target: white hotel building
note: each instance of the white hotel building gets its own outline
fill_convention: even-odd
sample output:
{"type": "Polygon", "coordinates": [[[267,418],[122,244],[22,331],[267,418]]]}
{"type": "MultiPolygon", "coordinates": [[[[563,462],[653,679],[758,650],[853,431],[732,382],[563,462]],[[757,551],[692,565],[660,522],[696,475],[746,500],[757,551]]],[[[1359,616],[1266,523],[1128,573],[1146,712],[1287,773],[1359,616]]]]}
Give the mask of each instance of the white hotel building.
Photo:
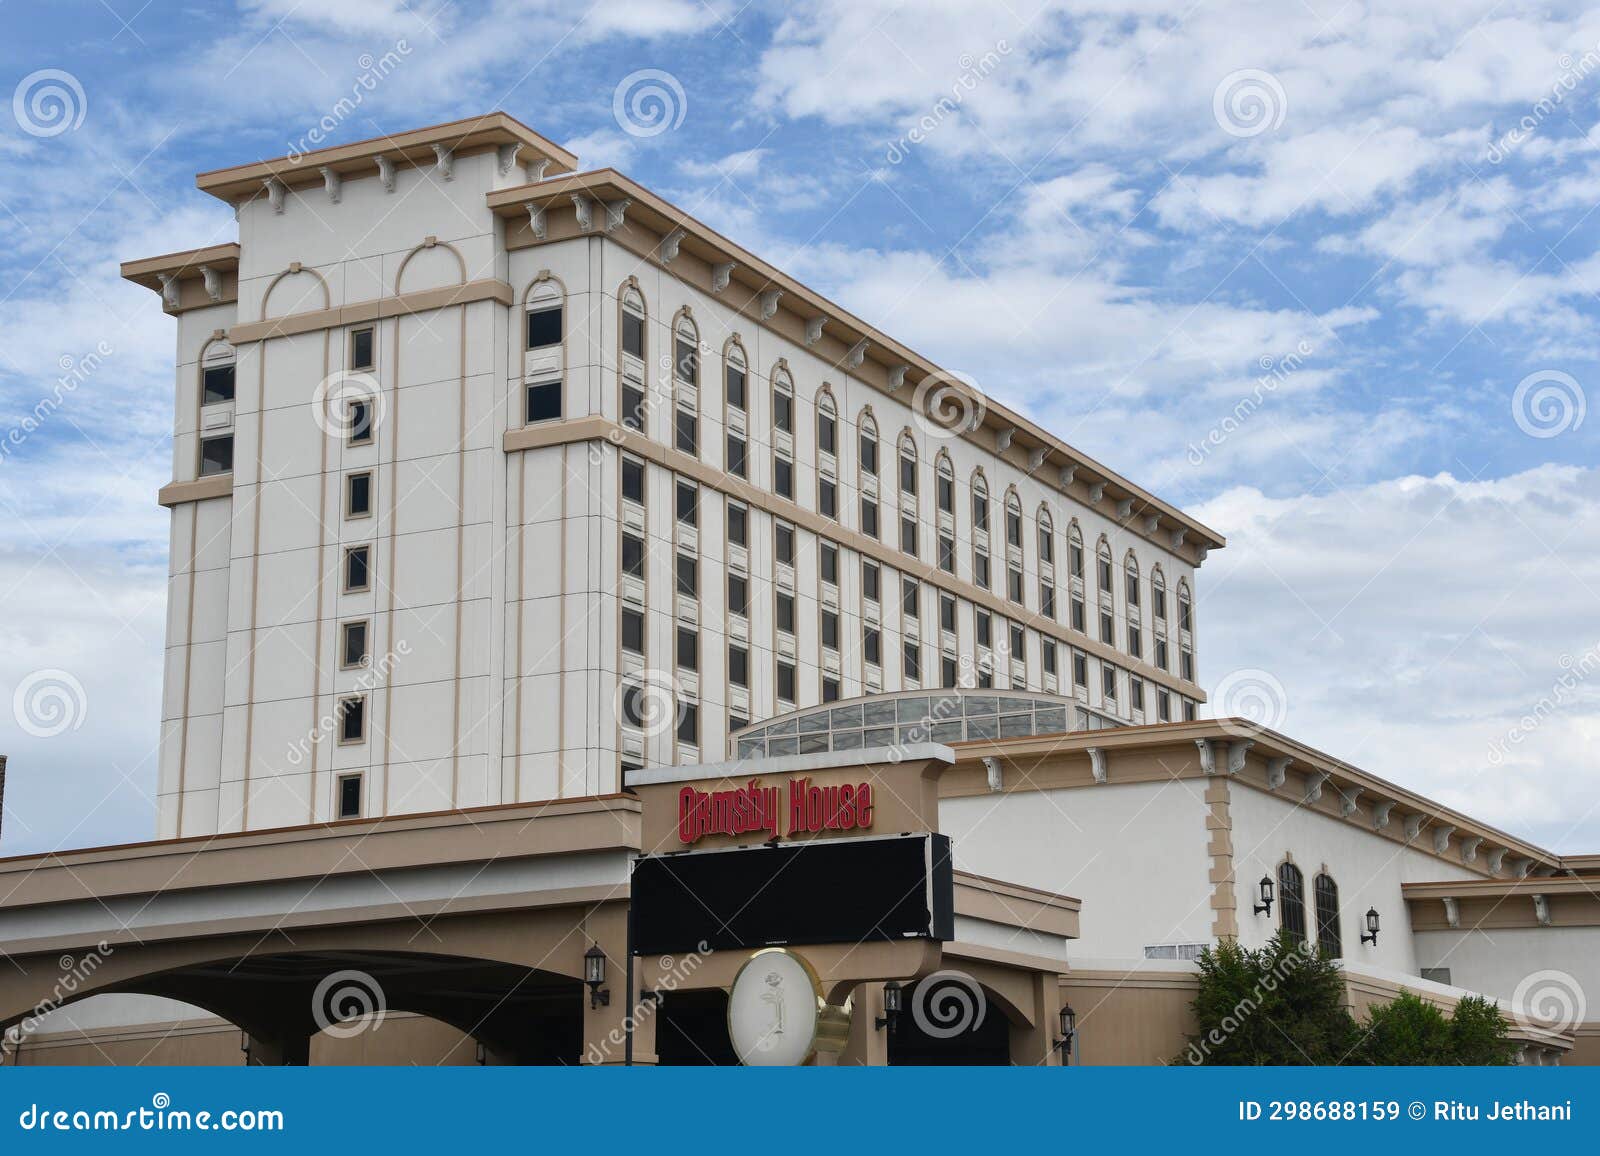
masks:
{"type": "Polygon", "coordinates": [[[152,842],[0,861],[0,1028],[25,1027],[15,1062],[240,1062],[268,1063],[345,1062],[357,1054],[310,1015],[313,987],[356,966],[382,984],[395,1030],[362,1040],[368,1060],[452,1062],[478,1062],[625,1061],[604,1043],[648,993],[684,981],[627,1043],[626,1062],[695,1062],[729,1055],[724,995],[745,955],[722,949],[687,981],[633,937],[638,863],[695,849],[738,854],[749,838],[683,839],[673,809],[696,790],[875,784],[876,811],[852,827],[772,840],[838,844],[813,862],[907,834],[953,848],[927,933],[891,944],[794,939],[849,1041],[816,1054],[861,1064],[928,1060],[933,1044],[883,1032],[885,986],[955,969],[979,983],[1003,1018],[958,1043],[963,1058],[1036,1063],[1167,1062],[1190,1034],[1195,952],[1226,937],[1257,946],[1281,926],[1341,958],[1354,1007],[1412,988],[1445,1005],[1474,990],[1502,1000],[1532,1063],[1600,1059],[1583,993],[1600,989],[1600,859],[1554,854],[1254,724],[1200,718],[1194,583],[1218,535],[612,170],[577,172],[577,157],[499,114],[201,174],[198,187],[236,208],[240,241],[125,263],[123,275],[158,292],[177,329],[170,584],[157,829],[152,842]],[[44,1001],[62,955],[101,960],[68,1001],[44,1001]],[[1052,1025],[1069,1002],[1079,1014],[1075,1045],[1063,1049],[1052,1025]]]}

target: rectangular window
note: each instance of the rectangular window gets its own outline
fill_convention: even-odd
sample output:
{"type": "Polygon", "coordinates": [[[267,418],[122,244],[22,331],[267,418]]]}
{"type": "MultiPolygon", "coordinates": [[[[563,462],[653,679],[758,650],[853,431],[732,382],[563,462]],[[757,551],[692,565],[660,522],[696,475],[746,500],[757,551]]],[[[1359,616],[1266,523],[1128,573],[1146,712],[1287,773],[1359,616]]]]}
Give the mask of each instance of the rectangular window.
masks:
{"type": "Polygon", "coordinates": [[[526,390],[526,413],[525,424],[560,419],[562,415],[562,385],[560,380],[529,385],[526,390]]]}
{"type": "Polygon", "coordinates": [[[1086,632],[1086,610],[1084,601],[1074,596],[1070,601],[1070,624],[1072,629],[1082,632],[1086,632]]]}
{"type": "Polygon", "coordinates": [[[830,677],[824,677],[822,683],[822,702],[832,702],[838,700],[841,692],[841,686],[838,679],[830,677]]]}
{"type": "Polygon", "coordinates": [[[863,496],[860,501],[860,526],[862,534],[875,539],[879,537],[879,508],[876,502],[869,497],[863,496]]]}
{"type": "Polygon", "coordinates": [[[777,431],[792,433],[792,418],[793,400],[790,394],[780,391],[776,391],[773,398],[774,416],[774,426],[777,431]]]}
{"type": "Polygon", "coordinates": [[[1165,589],[1156,586],[1153,590],[1153,612],[1156,619],[1164,622],[1167,618],[1165,589]]]}
{"type": "Polygon", "coordinates": [[[822,582],[832,585],[838,585],[838,548],[829,542],[821,542],[819,546],[819,574],[822,582]]]}
{"type": "Polygon", "coordinates": [[[905,576],[902,580],[901,608],[904,616],[911,619],[918,619],[920,615],[920,587],[916,580],[905,576]]]}
{"type": "Polygon", "coordinates": [[[1055,599],[1055,590],[1053,586],[1041,582],[1040,591],[1040,605],[1041,613],[1046,617],[1053,620],[1056,618],[1055,599]]]}
{"type": "Polygon", "coordinates": [[[953,656],[942,655],[940,665],[941,687],[952,689],[957,686],[957,680],[958,666],[957,661],[953,656]]]}
{"type": "Polygon", "coordinates": [[[784,702],[793,703],[796,698],[796,669],[793,664],[779,659],[776,667],[777,679],[777,697],[784,702]]]}
{"type": "Polygon", "coordinates": [[[954,634],[956,630],[956,601],[954,597],[949,595],[940,595],[940,630],[954,634]]]}
{"type": "Polygon", "coordinates": [[[235,401],[235,378],[236,368],[234,364],[206,368],[203,372],[203,404],[210,404],[235,401]]]}
{"type": "Polygon", "coordinates": [[[698,417],[696,412],[679,407],[675,409],[675,448],[680,452],[691,455],[698,455],[698,417]]]}
{"type": "Polygon", "coordinates": [[[200,445],[200,463],[199,472],[202,477],[231,473],[233,466],[233,434],[202,439],[200,445]]]}
{"type": "Polygon", "coordinates": [[[1183,679],[1192,682],[1194,676],[1192,652],[1183,648],[1180,652],[1180,672],[1183,679]]]}
{"type": "Polygon", "coordinates": [[[729,719],[729,734],[735,733],[744,729],[750,725],[749,719],[733,715],[729,719]]]}
{"type": "Polygon", "coordinates": [[[353,744],[365,741],[366,733],[365,696],[353,696],[339,700],[339,744],[353,744]]]}
{"type": "Polygon", "coordinates": [[[728,577],[728,609],[729,613],[747,617],[749,612],[748,580],[745,576],[730,573],[728,577]]]}
{"type": "Polygon", "coordinates": [[[351,331],[349,337],[349,368],[353,370],[366,370],[374,367],[374,328],[366,327],[351,331]]]}
{"type": "Polygon", "coordinates": [[[680,706],[677,727],[677,737],[680,742],[691,744],[698,744],[698,707],[692,703],[680,706]]]}
{"type": "Polygon", "coordinates": [[[900,459],[900,489],[903,494],[914,496],[917,492],[916,462],[914,458],[903,454],[900,459]]]}
{"type": "Polygon", "coordinates": [[[690,671],[698,671],[698,632],[680,625],[677,630],[677,667],[690,671]]]}
{"type": "Polygon", "coordinates": [[[1046,563],[1053,563],[1053,537],[1049,527],[1041,525],[1038,530],[1038,547],[1040,561],[1046,563]]]}
{"type": "Polygon", "coordinates": [[[989,556],[981,551],[974,554],[974,583],[985,589],[990,587],[991,577],[989,556]]]}
{"type": "Polygon", "coordinates": [[[1044,672],[1054,675],[1059,673],[1057,662],[1057,648],[1054,640],[1046,638],[1041,640],[1041,665],[1044,672]]]}
{"type": "Polygon", "coordinates": [[[1157,693],[1157,702],[1158,720],[1162,722],[1171,722],[1171,698],[1168,692],[1162,690],[1157,693]]]}
{"type": "Polygon", "coordinates": [[[910,680],[920,679],[920,649],[917,643],[907,640],[903,645],[903,677],[910,680]]]}
{"type": "Polygon", "coordinates": [[[865,660],[872,665],[881,665],[881,636],[880,631],[874,628],[868,627],[863,630],[863,647],[865,660]]]}
{"type": "Polygon", "coordinates": [[[1179,623],[1181,631],[1192,631],[1191,604],[1187,598],[1179,597],[1179,623]]]}
{"type": "Polygon", "coordinates": [[[624,499],[633,501],[642,505],[645,500],[645,468],[643,462],[625,456],[622,460],[622,494],[624,499]]]}
{"type": "Polygon", "coordinates": [[[698,385],[698,350],[695,343],[680,334],[675,338],[675,375],[677,380],[692,385],[698,385]]]}
{"type": "Polygon", "coordinates": [[[1010,639],[1010,650],[1009,657],[1012,661],[1025,662],[1026,652],[1025,633],[1022,627],[1014,624],[1010,627],[1009,635],[1010,639]]]}
{"type": "Polygon", "coordinates": [[[1137,574],[1130,570],[1126,576],[1126,601],[1128,606],[1135,607],[1140,606],[1140,588],[1137,574]]]}
{"type": "Polygon", "coordinates": [[[777,562],[792,566],[794,562],[795,550],[795,539],[793,527],[780,523],[775,525],[775,557],[777,562]]]}
{"type": "Polygon", "coordinates": [[[825,648],[837,650],[839,645],[839,615],[835,612],[824,610],[821,615],[821,643],[825,648]]]}
{"type": "Polygon", "coordinates": [[[726,463],[728,472],[741,478],[748,478],[748,465],[747,442],[733,434],[728,434],[726,440],[726,463]]]}
{"type": "Polygon", "coordinates": [[[832,519],[837,519],[837,491],[835,483],[826,479],[819,479],[818,488],[818,502],[819,512],[825,517],[832,519]]]}
{"type": "Polygon", "coordinates": [[[644,617],[641,611],[624,607],[621,618],[621,638],[623,649],[642,656],[645,652],[644,633],[644,617]]]}
{"type": "Polygon", "coordinates": [[[955,545],[953,538],[946,535],[940,534],[938,544],[938,564],[941,570],[951,573],[955,573],[955,559],[954,555],[955,545]]]}
{"type": "Polygon", "coordinates": [[[1098,561],[1098,567],[1097,571],[1100,590],[1108,594],[1111,592],[1112,578],[1112,568],[1110,559],[1102,556],[1098,561]]]}
{"type": "Polygon", "coordinates": [[[1073,676],[1074,687],[1087,687],[1087,657],[1083,652],[1074,651],[1072,656],[1073,676]]]}
{"type": "Polygon", "coordinates": [[[366,666],[368,659],[368,622],[364,620],[343,623],[341,627],[341,668],[348,669],[366,666]]]}
{"type": "Polygon", "coordinates": [[[1019,511],[1008,509],[1006,515],[1006,523],[1007,541],[1009,545],[1020,549],[1022,533],[1022,519],[1019,511]]]}
{"type": "Polygon", "coordinates": [[[693,485],[680,481],[676,485],[676,518],[679,523],[692,527],[698,525],[698,497],[697,490],[693,485]]]}
{"type": "Polygon", "coordinates": [[[987,611],[979,611],[975,613],[976,635],[978,644],[986,647],[992,645],[992,617],[987,611]]]}
{"type": "Polygon", "coordinates": [[[727,516],[728,538],[731,543],[743,546],[748,546],[748,512],[745,506],[731,502],[727,506],[727,516]]]}
{"type": "Polygon", "coordinates": [[[622,424],[626,427],[642,433],[645,429],[646,406],[644,392],[635,386],[625,383],[622,388],[622,424]]]}
{"type": "Polygon", "coordinates": [[[902,552],[914,557],[918,555],[918,536],[916,520],[910,516],[903,516],[901,522],[901,540],[900,544],[902,552]]]}
{"type": "Polygon", "coordinates": [[[746,648],[735,645],[730,645],[728,655],[729,682],[733,685],[748,688],[749,682],[749,652],[746,648]]]}
{"type": "Polygon", "coordinates": [[[1137,658],[1142,657],[1142,639],[1140,629],[1130,622],[1126,627],[1127,643],[1127,649],[1129,654],[1137,658]]]}
{"type": "Polygon", "coordinates": [[[346,476],[345,518],[358,518],[371,515],[371,491],[372,475],[368,472],[361,472],[346,476]]]}
{"type": "Polygon", "coordinates": [[[621,541],[621,562],[623,573],[628,576],[640,579],[645,578],[645,542],[641,537],[628,533],[623,533],[621,541]]]}
{"type": "Polygon", "coordinates": [[[1019,605],[1023,604],[1023,574],[1020,569],[1010,568],[1008,572],[1007,592],[1009,600],[1019,605]]]}
{"type": "Polygon", "coordinates": [[[1073,541],[1069,546],[1069,569],[1072,577],[1082,578],[1084,574],[1084,556],[1081,544],[1073,541]]]}
{"type": "Polygon", "coordinates": [[[624,310],[622,318],[622,349],[625,354],[642,360],[644,356],[645,322],[644,318],[624,310]]]}
{"type": "Polygon", "coordinates": [[[936,495],[938,508],[941,512],[953,513],[954,478],[941,473],[936,477],[936,495]]]}
{"type": "Polygon", "coordinates": [[[1116,699],[1116,669],[1108,664],[1102,664],[1102,691],[1104,700],[1113,703],[1116,699]]]}
{"type": "Polygon", "coordinates": [[[1141,679],[1134,677],[1130,677],[1130,702],[1133,709],[1141,711],[1144,709],[1144,685],[1141,679]]]}
{"type": "Polygon", "coordinates": [[[1155,642],[1155,665],[1164,670],[1169,668],[1169,664],[1168,645],[1166,640],[1158,637],[1155,642]]]}
{"type": "Polygon", "coordinates": [[[727,404],[733,408],[742,411],[746,409],[746,376],[744,370],[737,366],[730,365],[727,369],[725,379],[725,396],[727,404]]]}
{"type": "Polygon", "coordinates": [[[680,553],[677,557],[676,571],[677,579],[677,590],[680,595],[691,598],[698,597],[698,559],[692,555],[680,553]]]}
{"type": "Polygon", "coordinates": [[[818,449],[831,455],[836,453],[836,419],[823,413],[819,416],[818,427],[818,449]]]}
{"type": "Polygon", "coordinates": [[[859,443],[860,466],[863,472],[875,477],[878,472],[878,444],[876,438],[869,433],[860,434],[859,443]]]}
{"type": "Polygon", "coordinates": [[[880,568],[874,563],[863,561],[862,566],[862,595],[864,600],[876,603],[880,600],[880,568]]]}
{"type": "Polygon", "coordinates": [[[779,630],[786,633],[793,634],[795,629],[795,601],[792,595],[780,592],[776,595],[775,604],[776,625],[779,630]]]}
{"type": "Polygon", "coordinates": [[[1107,610],[1102,610],[1100,614],[1100,637],[1102,642],[1108,645],[1114,645],[1114,621],[1111,613],[1107,610]]]}
{"type": "Polygon", "coordinates": [[[358,774],[340,775],[338,794],[338,819],[360,818],[362,810],[362,776],[358,774]]]}
{"type": "Polygon", "coordinates": [[[528,312],[526,320],[526,348],[532,350],[560,345],[562,340],[562,306],[551,307],[528,312]]]}
{"type": "Polygon", "coordinates": [[[1185,701],[1183,705],[1185,721],[1195,721],[1196,717],[1196,706],[1193,702],[1185,701]]]}
{"type": "Polygon", "coordinates": [[[370,581],[370,548],[366,546],[348,548],[345,553],[344,566],[344,592],[348,593],[368,590],[370,581]]]}
{"type": "Polygon", "coordinates": [[[774,462],[774,491],[782,497],[793,500],[793,465],[787,458],[777,457],[774,462]]]}

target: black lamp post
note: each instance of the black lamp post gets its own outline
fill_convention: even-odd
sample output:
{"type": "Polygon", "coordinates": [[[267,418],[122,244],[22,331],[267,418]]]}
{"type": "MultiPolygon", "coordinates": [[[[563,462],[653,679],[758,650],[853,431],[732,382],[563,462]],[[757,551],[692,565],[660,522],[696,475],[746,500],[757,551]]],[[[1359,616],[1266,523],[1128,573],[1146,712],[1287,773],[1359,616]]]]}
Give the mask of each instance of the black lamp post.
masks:
{"type": "Polygon", "coordinates": [[[1270,916],[1274,893],[1274,885],[1270,876],[1264,874],[1258,885],[1260,901],[1254,908],[1254,912],[1259,915],[1264,913],[1270,916]]]}
{"type": "Polygon", "coordinates": [[[1370,908],[1365,917],[1368,934],[1364,934],[1360,937],[1362,943],[1369,943],[1375,947],[1380,926],[1380,917],[1375,908],[1370,908]]]}
{"type": "Polygon", "coordinates": [[[606,955],[595,943],[584,955],[585,981],[590,990],[591,1011],[600,1006],[609,1006],[610,994],[609,989],[604,989],[606,965],[606,955]]]}
{"type": "Polygon", "coordinates": [[[1075,1032],[1076,1014],[1070,1004],[1064,1004],[1059,1012],[1059,1024],[1061,1037],[1056,1044],[1057,1049],[1063,1053],[1063,1063],[1070,1063],[1075,1032]]]}
{"type": "Polygon", "coordinates": [[[898,981],[890,980],[884,984],[883,993],[884,1015],[875,1018],[875,1026],[879,1031],[887,1027],[890,1034],[894,1034],[897,1021],[902,1009],[902,1001],[903,991],[902,986],[898,981]]]}

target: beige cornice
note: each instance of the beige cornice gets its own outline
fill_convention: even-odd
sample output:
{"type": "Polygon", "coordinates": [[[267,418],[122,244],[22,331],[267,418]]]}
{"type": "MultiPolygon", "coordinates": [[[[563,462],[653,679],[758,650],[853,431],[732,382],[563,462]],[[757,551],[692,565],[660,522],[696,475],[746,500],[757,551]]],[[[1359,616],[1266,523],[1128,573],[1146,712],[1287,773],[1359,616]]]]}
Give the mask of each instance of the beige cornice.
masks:
{"type": "Polygon", "coordinates": [[[165,312],[176,314],[190,309],[235,302],[237,298],[237,274],[241,250],[237,242],[227,243],[124,262],[120,265],[120,275],[124,279],[149,289],[161,296],[165,312]]]}
{"type": "Polygon", "coordinates": [[[231,496],[233,488],[233,476],[231,472],[204,477],[190,481],[174,481],[162,487],[158,493],[158,504],[170,508],[184,503],[231,496]]]}
{"type": "MultiPolygon", "coordinates": [[[[620,173],[604,169],[488,193],[488,207],[507,220],[507,247],[514,249],[599,232],[674,276],[718,296],[754,323],[767,326],[835,363],[843,371],[909,403],[919,382],[932,376],[963,391],[971,389],[932,363],[620,173]],[[616,226],[601,206],[591,209],[589,230],[582,229],[573,197],[602,206],[628,204],[616,226]],[[662,238],[677,234],[677,257],[662,261],[662,238]],[[767,315],[761,298],[772,290],[782,291],[775,311],[767,315]],[[806,324],[825,317],[822,337],[807,341],[806,324]],[[534,234],[528,206],[541,208],[543,237],[534,234]],[[720,292],[715,286],[720,269],[728,284],[720,292]],[[894,376],[902,366],[904,382],[895,389],[894,376]],[[852,364],[864,340],[867,344],[859,364],[852,364]]],[[[962,436],[1090,506],[1090,490],[1104,486],[1098,506],[1107,517],[1196,565],[1201,561],[1200,548],[1222,548],[1224,537],[981,393],[984,427],[962,436]],[[1073,481],[1062,484],[1062,469],[1074,471],[1073,481]],[[1131,502],[1126,517],[1117,517],[1121,502],[1131,502]],[[1154,531],[1145,527],[1152,516],[1158,521],[1154,531]]]]}
{"type": "Polygon", "coordinates": [[[380,155],[395,163],[429,168],[437,162],[436,144],[458,154],[517,144],[526,152],[517,159],[520,164],[545,160],[553,173],[569,173],[577,167],[578,158],[504,112],[498,111],[479,116],[337,146],[199,173],[196,178],[196,187],[231,204],[261,194],[264,182],[273,177],[289,187],[324,183],[323,168],[345,177],[377,172],[380,155]]]}
{"type": "Polygon", "coordinates": [[[920,558],[911,558],[891,545],[865,535],[709,465],[603,417],[594,416],[509,430],[502,437],[506,453],[600,439],[693,480],[707,488],[736,498],[894,569],[911,575],[1010,620],[1020,622],[1071,647],[1093,655],[1198,702],[1205,702],[1205,691],[1197,685],[1119,651],[1056,620],[1049,619],[946,572],[920,558]]]}

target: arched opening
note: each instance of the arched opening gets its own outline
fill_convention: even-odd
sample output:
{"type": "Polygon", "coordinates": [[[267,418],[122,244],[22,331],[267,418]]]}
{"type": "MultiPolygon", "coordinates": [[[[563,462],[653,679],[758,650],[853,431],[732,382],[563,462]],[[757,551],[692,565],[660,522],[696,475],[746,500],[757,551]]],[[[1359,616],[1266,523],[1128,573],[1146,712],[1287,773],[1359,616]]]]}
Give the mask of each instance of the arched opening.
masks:
{"type": "Polygon", "coordinates": [[[1010,1064],[1011,1023],[997,994],[963,973],[941,972],[924,978],[906,988],[902,997],[902,1010],[888,1041],[888,1061],[891,1066],[998,1066],[1010,1064]]]}

